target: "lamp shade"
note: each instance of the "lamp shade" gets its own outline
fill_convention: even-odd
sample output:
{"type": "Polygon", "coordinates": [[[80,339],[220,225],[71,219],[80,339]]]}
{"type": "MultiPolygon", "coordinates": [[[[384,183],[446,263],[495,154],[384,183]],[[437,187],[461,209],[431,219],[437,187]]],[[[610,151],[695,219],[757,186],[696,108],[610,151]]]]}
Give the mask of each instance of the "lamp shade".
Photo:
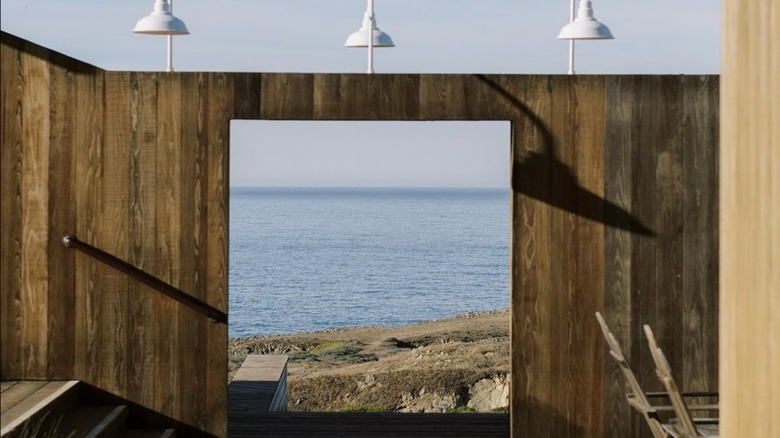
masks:
{"type": "Polygon", "coordinates": [[[190,34],[184,22],[172,15],[170,8],[170,3],[166,0],[156,0],[153,12],[149,15],[139,20],[133,30],[133,32],[137,33],[161,35],[183,35],[190,34]]]}
{"type": "Polygon", "coordinates": [[[608,27],[598,21],[594,18],[590,0],[580,0],[579,6],[576,18],[562,28],[557,39],[614,39],[608,27]]]}
{"type": "Polygon", "coordinates": [[[349,35],[345,43],[345,47],[368,47],[369,39],[369,34],[373,33],[373,46],[376,47],[396,47],[395,46],[390,36],[373,25],[373,32],[368,31],[372,28],[370,16],[366,12],[361,28],[349,35]]]}

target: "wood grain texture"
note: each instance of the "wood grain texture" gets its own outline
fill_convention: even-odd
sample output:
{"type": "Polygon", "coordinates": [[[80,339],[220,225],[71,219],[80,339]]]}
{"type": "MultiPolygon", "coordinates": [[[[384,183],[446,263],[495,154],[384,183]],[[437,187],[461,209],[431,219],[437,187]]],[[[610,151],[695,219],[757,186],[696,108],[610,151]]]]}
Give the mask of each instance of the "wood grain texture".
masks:
{"type": "Polygon", "coordinates": [[[0,381],[0,394],[4,393],[5,392],[10,389],[18,383],[18,381],[12,381],[2,380],[4,381],[0,381]]]}
{"type": "MultiPolygon", "coordinates": [[[[102,188],[99,182],[103,176],[103,157],[105,130],[103,125],[105,104],[104,97],[105,78],[97,72],[91,75],[79,75],[79,92],[75,95],[76,104],[80,111],[74,119],[75,168],[74,181],[74,205],[76,218],[75,233],[86,242],[95,244],[98,234],[98,225],[100,218],[100,199],[102,188]]],[[[69,257],[75,260],[76,277],[75,282],[76,291],[74,313],[75,317],[74,326],[76,332],[75,347],[76,363],[73,377],[91,382],[97,382],[99,377],[99,334],[100,329],[97,318],[100,309],[99,278],[97,261],[65,251],[59,251],[60,257],[69,257]]]]}
{"type": "Polygon", "coordinates": [[[71,374],[74,366],[74,350],[68,347],[73,346],[76,334],[73,326],[75,305],[75,264],[73,258],[62,258],[53,255],[61,253],[61,243],[56,230],[73,230],[75,225],[75,215],[72,208],[73,154],[73,128],[70,115],[75,109],[73,96],[75,89],[75,75],[64,67],[51,63],[50,68],[51,86],[50,90],[49,183],[48,227],[52,233],[48,241],[47,252],[50,256],[48,262],[48,302],[57,304],[47,306],[48,340],[47,376],[52,379],[65,378],[71,374]]]}
{"type": "Polygon", "coordinates": [[[261,80],[261,113],[263,118],[279,120],[308,120],[312,118],[313,110],[313,76],[308,74],[289,74],[277,75],[263,74],[261,80]]]}
{"type": "MultiPolygon", "coordinates": [[[[75,147],[74,204],[76,218],[75,231],[79,237],[90,243],[96,243],[100,213],[100,200],[102,188],[99,182],[103,177],[105,128],[104,123],[105,95],[105,77],[96,71],[90,74],[82,74],[78,76],[79,89],[74,98],[79,112],[74,114],[74,143],[75,147]]],[[[76,333],[75,346],[76,363],[73,377],[92,382],[98,382],[100,360],[99,349],[99,327],[97,317],[100,307],[99,278],[97,261],[65,251],[59,251],[60,257],[69,257],[75,259],[76,276],[75,281],[76,289],[74,314],[75,318],[74,325],[76,333]]]]}
{"type": "MultiPolygon", "coordinates": [[[[548,85],[550,94],[544,99],[549,101],[549,113],[544,115],[552,135],[551,147],[547,153],[548,174],[539,174],[530,184],[546,184],[549,197],[539,207],[548,210],[549,224],[545,233],[550,257],[550,271],[540,273],[546,277],[541,284],[540,296],[543,297],[542,306],[544,313],[540,328],[545,337],[542,353],[549,368],[547,373],[535,372],[549,388],[548,404],[557,408],[566,422],[545,420],[556,426],[545,434],[546,437],[580,435],[583,431],[573,421],[576,414],[571,405],[569,395],[575,380],[570,367],[571,349],[575,347],[573,343],[573,299],[576,292],[577,248],[576,214],[563,209],[554,208],[549,204],[572,205],[576,200],[576,192],[571,185],[575,176],[576,169],[575,154],[576,148],[574,131],[568,128],[576,121],[568,76],[550,77],[548,85]],[[570,271],[572,275],[550,275],[556,271],[570,271]]],[[[581,365],[585,364],[580,357],[581,365]]]]}
{"type": "MultiPolygon", "coordinates": [[[[604,176],[604,191],[605,199],[626,210],[632,209],[632,154],[637,152],[631,146],[634,140],[634,134],[631,129],[633,112],[638,96],[625,86],[633,79],[624,77],[611,77],[606,79],[605,102],[607,108],[612,108],[605,113],[604,176]]],[[[632,351],[633,340],[631,335],[632,307],[632,248],[634,241],[627,221],[622,221],[623,228],[611,227],[605,228],[605,267],[604,312],[607,322],[626,354],[632,351]]],[[[607,360],[604,381],[604,436],[618,438],[626,436],[650,436],[643,419],[635,414],[625,399],[626,386],[617,364],[612,360],[607,360]]]]}
{"type": "Polygon", "coordinates": [[[49,177],[50,95],[48,86],[51,80],[48,58],[45,53],[40,56],[24,53],[21,58],[22,91],[21,102],[21,117],[24,122],[20,139],[22,146],[20,178],[21,182],[21,196],[20,203],[22,241],[20,255],[21,309],[21,340],[25,348],[23,366],[26,372],[32,374],[44,374],[47,366],[48,266],[49,255],[47,249],[49,234],[48,220],[49,212],[49,177]]]}
{"type": "Polygon", "coordinates": [[[514,197],[514,208],[511,227],[517,233],[513,239],[512,286],[512,364],[511,427],[513,436],[521,436],[535,430],[548,437],[568,427],[560,421],[564,415],[552,405],[552,364],[548,348],[554,348],[547,326],[552,297],[548,293],[551,289],[553,259],[550,228],[553,210],[540,199],[551,198],[551,188],[543,178],[551,172],[554,143],[549,124],[552,102],[549,96],[552,89],[548,78],[526,81],[518,101],[527,108],[527,114],[512,123],[519,125],[513,132],[512,154],[513,158],[511,179],[514,197]],[[530,190],[535,197],[521,195],[523,190],[530,190]],[[541,174],[542,178],[531,178],[541,174]]]}
{"type": "MultiPolygon", "coordinates": [[[[177,73],[160,75],[157,97],[156,168],[155,200],[156,220],[155,228],[156,244],[155,266],[152,271],[158,278],[178,288],[182,277],[182,256],[181,252],[182,228],[182,160],[182,85],[181,76],[177,73]]],[[[165,297],[154,294],[154,314],[159,315],[154,321],[156,340],[156,351],[155,376],[167,384],[155,386],[155,400],[158,409],[166,413],[179,414],[184,399],[177,395],[183,390],[179,386],[179,374],[180,356],[187,354],[183,350],[182,339],[188,336],[180,333],[179,323],[183,309],[179,304],[165,297]]]]}
{"type": "Polygon", "coordinates": [[[15,40],[6,45],[4,41],[0,55],[1,68],[0,83],[2,87],[2,128],[0,134],[2,145],[0,149],[0,200],[2,204],[0,211],[0,251],[2,251],[2,261],[0,269],[0,306],[2,313],[0,320],[0,352],[2,356],[0,363],[0,376],[23,376],[24,344],[21,338],[22,328],[20,267],[22,238],[21,215],[21,185],[22,153],[24,146],[21,139],[24,122],[21,110],[23,103],[23,84],[21,40],[15,40]]]}
{"type": "MultiPolygon", "coordinates": [[[[205,246],[206,216],[204,205],[206,182],[205,168],[206,162],[206,101],[207,97],[205,76],[201,74],[182,77],[181,100],[181,119],[182,127],[192,127],[192,129],[182,129],[181,148],[181,224],[182,234],[180,240],[181,268],[180,285],[181,289],[202,300],[206,300],[206,286],[205,281],[206,263],[205,246]]],[[[206,357],[203,340],[207,338],[206,325],[211,323],[200,315],[186,309],[181,310],[178,333],[191,335],[182,337],[181,348],[185,351],[190,351],[199,358],[206,357]]],[[[206,362],[202,360],[193,360],[187,355],[179,354],[175,366],[178,370],[179,388],[185,388],[189,393],[206,394],[206,362]]],[[[200,419],[196,426],[205,430],[208,423],[202,401],[191,397],[181,398],[180,416],[186,418],[195,418],[200,419]]],[[[253,93],[247,92],[250,99],[253,93]]]]}
{"type": "MultiPolygon", "coordinates": [[[[649,390],[662,389],[652,368],[648,350],[639,330],[643,323],[665,331],[658,339],[671,351],[670,359],[677,378],[692,389],[715,388],[717,381],[713,358],[717,356],[716,325],[704,321],[717,315],[718,309],[714,302],[717,276],[705,266],[718,266],[717,243],[713,240],[718,225],[712,222],[718,207],[712,202],[717,192],[707,180],[718,175],[713,158],[718,154],[711,127],[717,127],[717,113],[712,105],[718,96],[711,77],[689,77],[681,80],[670,77],[627,76],[608,80],[607,96],[608,106],[615,109],[607,116],[606,175],[607,198],[621,206],[630,206],[636,217],[653,231],[655,236],[630,233],[617,229],[606,229],[606,261],[615,269],[607,270],[605,297],[606,316],[630,356],[630,361],[642,384],[649,390]],[[691,262],[702,268],[690,269],[691,262]]],[[[630,422],[616,402],[608,402],[605,421],[609,436],[650,436],[641,419],[635,415],[630,422]]],[[[606,381],[607,400],[616,398],[621,391],[618,375],[608,370],[606,381]]]]}
{"type": "Polygon", "coordinates": [[[453,77],[445,75],[422,75],[420,78],[419,95],[420,93],[420,114],[422,119],[431,120],[446,120],[455,114],[463,114],[467,109],[465,92],[461,81],[455,81],[453,77]]]}
{"type": "Polygon", "coordinates": [[[684,359],[681,371],[684,378],[682,385],[688,391],[699,391],[717,388],[718,370],[717,363],[707,358],[718,357],[718,343],[713,341],[710,335],[719,331],[718,319],[719,311],[718,301],[714,299],[712,291],[718,288],[718,260],[711,254],[718,254],[718,199],[719,185],[718,180],[719,138],[718,127],[709,121],[710,115],[719,105],[718,78],[702,76],[685,77],[681,92],[681,99],[684,129],[681,133],[683,155],[681,164],[683,181],[682,194],[684,232],[682,236],[682,276],[683,342],[684,359]]]}
{"type": "Polygon", "coordinates": [[[16,384],[9,390],[3,394],[0,404],[0,414],[5,414],[14,408],[50,383],[46,381],[23,381],[16,384]]]}
{"type": "MultiPolygon", "coordinates": [[[[682,200],[683,177],[682,172],[681,103],[680,82],[669,77],[663,77],[655,88],[660,88],[661,92],[656,92],[657,106],[666,109],[662,112],[656,111],[658,115],[654,126],[660,133],[655,149],[656,157],[656,194],[655,205],[657,242],[656,249],[656,287],[655,296],[657,313],[651,322],[657,337],[664,340],[682,338],[682,325],[676,322],[682,319],[682,237],[684,224],[682,220],[683,207],[682,200]]],[[[683,360],[682,344],[674,343],[668,347],[664,347],[664,351],[672,367],[681,371],[683,360]]]]}
{"type": "MultiPolygon", "coordinates": [[[[229,75],[216,73],[206,76],[208,95],[206,121],[207,132],[205,177],[207,186],[205,197],[206,222],[205,241],[207,303],[228,313],[228,244],[229,190],[229,156],[230,132],[229,121],[233,116],[235,83],[229,75]]],[[[206,417],[209,421],[209,431],[221,437],[227,433],[227,326],[210,322],[206,324],[205,365],[207,372],[205,376],[206,417]]]]}
{"type": "MultiPolygon", "coordinates": [[[[158,80],[157,74],[131,73],[129,85],[131,92],[128,110],[131,130],[129,164],[130,170],[129,195],[130,211],[129,262],[140,269],[151,272],[156,263],[156,188],[157,174],[155,166],[157,154],[156,148],[157,110],[156,100],[158,80]]],[[[144,286],[130,282],[128,286],[129,315],[127,364],[128,380],[127,395],[145,406],[151,406],[155,403],[154,390],[158,383],[158,377],[155,372],[156,361],[156,334],[154,316],[154,293],[144,286]]]]}
{"type": "Polygon", "coordinates": [[[777,178],[780,173],[780,56],[780,8],[775,0],[759,0],[748,2],[722,2],[723,22],[721,96],[720,109],[723,122],[720,129],[721,148],[720,161],[720,332],[722,336],[720,348],[722,422],[720,432],[723,437],[780,435],[780,339],[780,268],[780,185],[777,178]]]}
{"type": "MultiPolygon", "coordinates": [[[[655,136],[648,138],[649,133],[659,133],[660,125],[658,108],[664,103],[657,88],[660,84],[660,78],[634,76],[628,85],[633,93],[636,93],[635,105],[632,109],[632,143],[630,147],[636,152],[632,154],[632,206],[631,210],[654,232],[659,229],[659,219],[656,214],[658,202],[657,181],[657,167],[658,155],[655,149],[657,145],[655,136]]],[[[631,364],[640,382],[649,390],[663,390],[655,375],[652,364],[652,358],[643,338],[641,328],[642,324],[649,324],[656,329],[659,313],[665,314],[667,309],[659,309],[658,288],[656,283],[657,263],[656,249],[659,241],[651,236],[638,236],[632,246],[632,275],[630,292],[633,296],[632,301],[631,336],[633,340],[631,346],[631,364]]],[[[661,142],[665,133],[661,133],[661,142]]]]}
{"type": "Polygon", "coordinates": [[[369,81],[367,93],[371,100],[368,104],[371,111],[362,110],[357,113],[367,113],[367,119],[386,120],[417,120],[419,112],[419,75],[380,75],[381,81],[369,81]]]}
{"type": "Polygon", "coordinates": [[[574,83],[572,89],[573,112],[579,127],[575,140],[574,163],[577,170],[575,176],[580,188],[577,192],[576,204],[587,210],[586,217],[579,215],[574,217],[577,234],[575,238],[576,276],[574,283],[575,287],[570,301],[569,318],[572,324],[570,335],[572,350],[566,355],[571,358],[568,367],[574,383],[567,391],[569,407],[575,423],[590,433],[604,436],[602,423],[603,409],[601,403],[588,410],[583,410],[578,407],[589,404],[593,398],[603,400],[602,372],[605,365],[600,354],[603,344],[603,338],[599,328],[592,323],[592,315],[598,310],[603,308],[604,299],[605,273],[603,211],[596,200],[604,198],[604,157],[605,81],[604,77],[582,76],[574,83]],[[602,293],[592,293],[595,289],[602,293]],[[584,360],[574,358],[589,358],[584,360]]]}
{"type": "Polygon", "coordinates": [[[102,72],[3,33],[2,180],[3,211],[2,274],[2,378],[43,378],[50,373],[83,380],[220,437],[226,433],[227,373],[227,326],[209,322],[151,291],[57,245],[65,223],[83,240],[97,245],[222,310],[227,310],[230,119],[305,120],[505,120],[511,123],[510,163],[512,170],[510,255],[512,372],[511,425],[513,436],[641,436],[644,430],[625,404],[622,385],[605,355],[593,312],[603,309],[644,385],[652,387],[655,380],[640,329],[643,322],[653,325],[681,383],[710,388],[717,375],[717,254],[717,126],[718,78],[670,76],[365,75],[346,74],[102,72]],[[71,290],[65,310],[50,308],[60,289],[71,290]],[[40,326],[66,329],[56,336],[34,331],[40,326]],[[54,265],[55,257],[67,257],[65,265],[54,265]],[[74,317],[71,334],[65,320],[74,317]],[[44,142],[30,141],[45,132],[44,142]]]}
{"type": "MultiPolygon", "coordinates": [[[[234,91],[235,113],[235,118],[242,119],[253,119],[257,118],[260,111],[262,75],[245,73],[234,75],[234,91]]],[[[197,85],[197,89],[202,89],[204,84],[201,80],[201,83],[197,85]]]]}
{"type": "Polygon", "coordinates": [[[317,75],[314,79],[313,112],[314,119],[324,119],[338,113],[340,103],[341,91],[341,76],[333,74],[331,75],[321,75],[317,75]]]}
{"type": "MultiPolygon", "coordinates": [[[[100,188],[98,213],[96,227],[95,245],[124,260],[130,257],[130,228],[131,206],[129,189],[131,179],[129,162],[132,154],[132,119],[124,115],[131,106],[133,90],[131,86],[132,75],[129,71],[107,76],[105,80],[105,136],[104,140],[102,173],[96,182],[100,188]]],[[[129,314],[130,302],[128,291],[131,282],[128,277],[101,264],[97,268],[97,281],[95,315],[98,324],[97,339],[98,362],[97,381],[89,382],[110,392],[122,392],[127,385],[129,314]]]]}

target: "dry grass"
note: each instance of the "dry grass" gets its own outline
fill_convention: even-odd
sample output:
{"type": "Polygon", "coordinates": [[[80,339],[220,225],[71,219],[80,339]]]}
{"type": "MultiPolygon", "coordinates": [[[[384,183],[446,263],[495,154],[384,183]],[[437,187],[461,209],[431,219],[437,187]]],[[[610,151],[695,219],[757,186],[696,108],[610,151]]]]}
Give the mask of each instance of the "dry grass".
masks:
{"type": "Polygon", "coordinates": [[[231,339],[229,344],[231,377],[247,354],[287,354],[291,357],[288,366],[288,409],[308,411],[381,410],[393,411],[399,409],[406,398],[427,394],[437,394],[465,402],[468,396],[468,388],[479,380],[501,374],[507,374],[509,369],[508,311],[475,312],[452,318],[400,327],[376,327],[354,328],[280,336],[231,339]]]}
{"type": "Polygon", "coordinates": [[[468,396],[468,390],[471,385],[484,378],[491,377],[491,372],[468,369],[442,369],[444,370],[393,371],[362,376],[347,374],[322,375],[312,378],[297,379],[288,385],[289,410],[314,411],[336,411],[353,410],[363,406],[375,406],[376,410],[395,411],[403,402],[404,396],[417,396],[423,393],[446,395],[454,395],[456,400],[465,401],[468,396]]]}

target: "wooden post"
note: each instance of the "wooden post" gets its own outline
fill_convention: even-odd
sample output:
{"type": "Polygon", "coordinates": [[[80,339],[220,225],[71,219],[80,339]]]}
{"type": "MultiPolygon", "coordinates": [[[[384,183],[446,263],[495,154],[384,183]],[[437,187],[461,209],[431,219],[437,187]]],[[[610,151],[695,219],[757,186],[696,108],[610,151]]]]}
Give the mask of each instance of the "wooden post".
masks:
{"type": "Polygon", "coordinates": [[[721,437],[774,436],[780,435],[780,351],[780,212],[780,50],[780,8],[775,0],[722,1],[724,30],[722,51],[721,128],[721,218],[720,317],[721,328],[720,349],[721,437]]]}

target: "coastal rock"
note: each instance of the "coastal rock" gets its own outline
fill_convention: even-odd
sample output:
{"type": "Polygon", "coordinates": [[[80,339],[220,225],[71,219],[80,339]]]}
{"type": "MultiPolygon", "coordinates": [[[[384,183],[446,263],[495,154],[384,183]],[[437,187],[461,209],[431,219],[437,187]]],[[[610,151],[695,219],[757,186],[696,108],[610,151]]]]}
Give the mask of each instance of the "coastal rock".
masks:
{"type": "Polygon", "coordinates": [[[401,398],[401,402],[398,408],[398,412],[424,413],[441,413],[451,411],[460,404],[460,397],[456,394],[450,394],[428,393],[424,387],[419,392],[403,394],[401,398]]]}
{"type": "MultiPolygon", "coordinates": [[[[365,375],[362,379],[357,382],[357,386],[358,390],[366,390],[373,387],[378,384],[374,374],[369,374],[365,375]]],[[[377,385],[381,386],[381,384],[377,385]]]]}
{"type": "Polygon", "coordinates": [[[469,392],[469,399],[467,406],[475,411],[486,412],[509,406],[509,398],[510,388],[508,375],[501,374],[490,378],[480,380],[470,387],[469,392]]]}

